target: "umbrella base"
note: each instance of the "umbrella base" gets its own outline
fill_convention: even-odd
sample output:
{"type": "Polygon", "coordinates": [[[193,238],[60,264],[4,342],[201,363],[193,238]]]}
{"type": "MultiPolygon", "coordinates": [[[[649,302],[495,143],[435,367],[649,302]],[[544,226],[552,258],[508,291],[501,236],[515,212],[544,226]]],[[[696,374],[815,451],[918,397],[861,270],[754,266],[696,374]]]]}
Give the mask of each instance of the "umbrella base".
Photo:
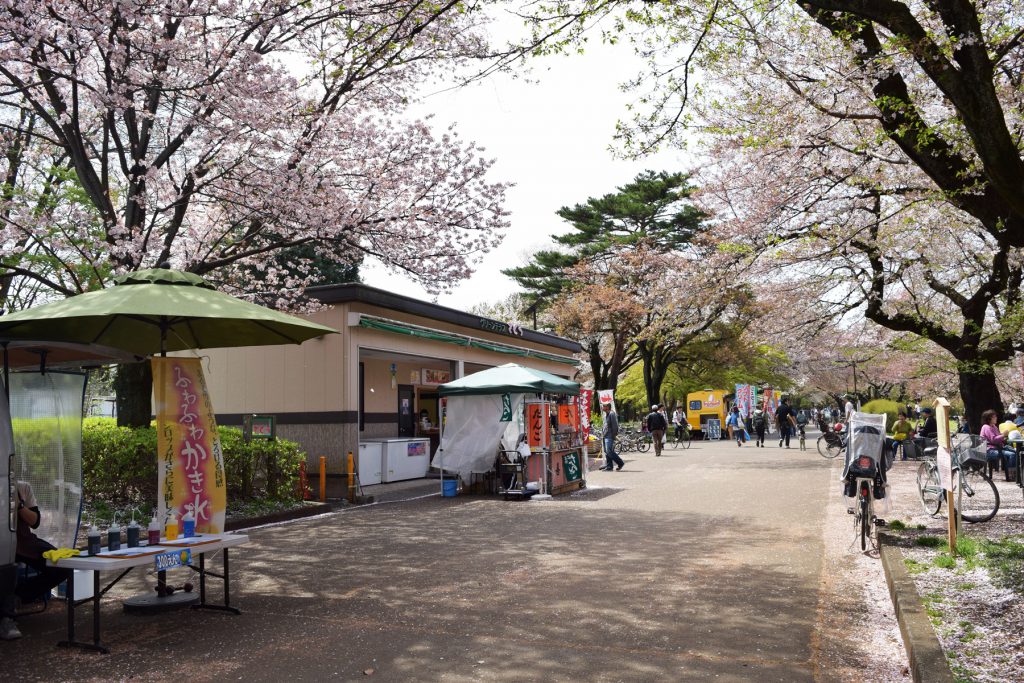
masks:
{"type": "Polygon", "coordinates": [[[123,609],[126,614],[153,614],[191,606],[200,602],[200,597],[198,593],[188,592],[176,592],[170,595],[160,596],[154,593],[141,594],[123,601],[123,609]]]}

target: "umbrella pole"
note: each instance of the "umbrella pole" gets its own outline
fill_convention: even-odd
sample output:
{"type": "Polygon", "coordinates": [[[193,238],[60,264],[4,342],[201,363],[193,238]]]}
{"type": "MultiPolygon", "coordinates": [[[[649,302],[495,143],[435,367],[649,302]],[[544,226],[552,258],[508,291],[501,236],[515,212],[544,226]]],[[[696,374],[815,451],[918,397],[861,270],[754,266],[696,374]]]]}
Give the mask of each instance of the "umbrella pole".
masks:
{"type": "Polygon", "coordinates": [[[9,401],[10,396],[9,387],[9,359],[8,342],[3,342],[3,377],[5,396],[9,401]]]}

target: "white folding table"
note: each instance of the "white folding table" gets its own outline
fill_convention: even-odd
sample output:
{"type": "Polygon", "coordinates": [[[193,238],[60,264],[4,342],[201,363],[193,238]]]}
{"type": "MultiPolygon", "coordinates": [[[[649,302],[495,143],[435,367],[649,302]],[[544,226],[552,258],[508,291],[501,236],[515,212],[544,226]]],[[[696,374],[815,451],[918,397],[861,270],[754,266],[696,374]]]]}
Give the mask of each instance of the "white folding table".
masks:
{"type": "Polygon", "coordinates": [[[192,609],[211,609],[240,614],[240,610],[230,605],[230,581],[228,549],[248,542],[248,536],[243,534],[224,533],[220,534],[203,534],[191,539],[163,540],[159,546],[150,547],[144,546],[138,550],[150,550],[150,554],[112,557],[104,555],[109,551],[105,548],[96,556],[81,556],[61,559],[56,563],[48,561],[48,566],[72,570],[93,571],[93,597],[74,600],[74,571],[69,573],[67,589],[67,639],[57,643],[62,647],[74,647],[106,653],[110,653],[100,640],[100,601],[103,595],[136,567],[151,566],[158,570],[158,583],[166,586],[165,571],[156,566],[156,557],[161,554],[188,549],[193,557],[187,566],[199,574],[200,595],[198,604],[191,605],[192,609]],[[75,640],[75,609],[90,600],[93,604],[93,637],[91,643],[75,640]],[[222,579],[224,586],[224,604],[211,604],[206,601],[206,575],[222,579]],[[219,574],[206,569],[206,554],[223,550],[223,573],[219,574]],[[101,590],[100,573],[111,570],[120,572],[117,577],[101,590]],[[198,568],[194,563],[196,555],[200,558],[198,568]]]}

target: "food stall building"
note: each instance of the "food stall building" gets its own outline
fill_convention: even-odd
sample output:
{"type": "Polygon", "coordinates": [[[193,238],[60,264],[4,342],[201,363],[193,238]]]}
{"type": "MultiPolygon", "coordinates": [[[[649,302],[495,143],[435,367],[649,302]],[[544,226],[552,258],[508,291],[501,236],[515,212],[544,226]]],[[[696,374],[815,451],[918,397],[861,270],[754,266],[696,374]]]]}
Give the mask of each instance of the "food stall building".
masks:
{"type": "MultiPolygon", "coordinates": [[[[299,442],[309,456],[311,470],[326,455],[328,473],[344,472],[347,452],[359,453],[361,444],[383,443],[385,451],[399,440],[418,440],[419,454],[425,463],[438,445],[439,401],[436,386],[482,370],[513,362],[571,379],[576,375],[578,342],[359,284],[312,287],[306,292],[326,307],[305,317],[341,331],[294,347],[290,345],[204,351],[209,357],[207,380],[219,424],[240,425],[247,414],[273,415],[278,436],[299,442]]],[[[375,474],[360,466],[361,483],[373,483],[375,474]]]]}

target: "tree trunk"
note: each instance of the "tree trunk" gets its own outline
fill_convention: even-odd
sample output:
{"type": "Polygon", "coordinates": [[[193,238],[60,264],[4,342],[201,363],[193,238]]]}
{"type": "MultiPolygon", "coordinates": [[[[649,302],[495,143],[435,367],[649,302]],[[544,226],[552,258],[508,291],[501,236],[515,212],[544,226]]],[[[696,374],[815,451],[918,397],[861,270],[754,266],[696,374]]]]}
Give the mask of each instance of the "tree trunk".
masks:
{"type": "Polygon", "coordinates": [[[988,364],[983,368],[979,368],[980,361],[975,360],[969,363],[973,370],[961,369],[959,373],[959,384],[960,394],[965,406],[965,413],[971,433],[979,434],[981,425],[981,415],[985,410],[992,409],[996,410],[1001,420],[1003,415],[1003,405],[996,381],[993,368],[988,364]]]}
{"type": "Polygon", "coordinates": [[[116,395],[117,419],[119,426],[134,427],[149,427],[152,417],[152,397],[153,379],[150,360],[137,363],[119,365],[114,383],[116,395]]]}

